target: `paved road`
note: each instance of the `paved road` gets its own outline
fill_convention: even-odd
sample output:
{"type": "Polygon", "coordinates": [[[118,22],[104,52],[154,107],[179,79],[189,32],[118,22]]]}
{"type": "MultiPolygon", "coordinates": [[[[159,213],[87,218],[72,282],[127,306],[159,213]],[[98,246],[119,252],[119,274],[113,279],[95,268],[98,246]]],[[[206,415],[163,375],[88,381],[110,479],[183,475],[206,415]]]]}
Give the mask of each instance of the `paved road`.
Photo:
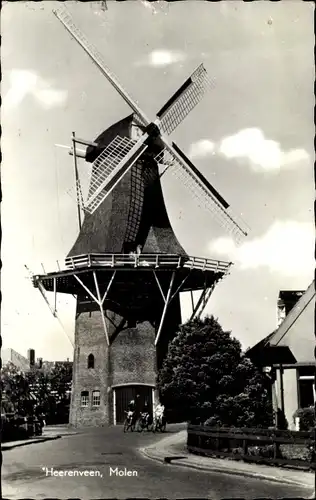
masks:
{"type": "MultiPolygon", "coordinates": [[[[37,500],[49,497],[60,498],[78,498],[82,499],[139,497],[144,498],[186,498],[190,497],[218,499],[228,497],[256,498],[261,497],[275,498],[286,497],[306,497],[307,489],[258,480],[214,473],[207,473],[171,465],[159,464],[140,455],[136,448],[149,445],[161,439],[161,435],[131,433],[123,434],[121,427],[87,429],[77,435],[65,436],[57,440],[34,444],[3,452],[2,481],[2,498],[16,499],[29,497],[37,500]],[[63,477],[50,475],[43,468],[53,469],[59,471],[96,471],[103,476],[63,477]],[[136,471],[137,476],[117,476],[115,472],[111,473],[116,467],[120,470],[136,471]]],[[[177,432],[181,427],[174,425],[169,428],[169,432],[177,432]]]]}

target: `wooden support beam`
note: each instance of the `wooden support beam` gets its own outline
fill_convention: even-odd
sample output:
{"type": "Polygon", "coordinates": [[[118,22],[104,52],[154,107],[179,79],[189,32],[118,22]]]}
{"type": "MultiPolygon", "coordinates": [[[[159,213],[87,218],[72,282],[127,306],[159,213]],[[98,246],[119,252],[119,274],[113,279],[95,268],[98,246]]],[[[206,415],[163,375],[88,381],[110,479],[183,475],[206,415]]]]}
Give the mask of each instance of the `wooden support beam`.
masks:
{"type": "Polygon", "coordinates": [[[165,303],[166,299],[166,298],[163,291],[157,276],[155,271],[153,271],[153,273],[155,277],[158,287],[161,293],[162,297],[165,303]]]}
{"type": "Polygon", "coordinates": [[[203,304],[198,313],[196,316],[196,317],[198,320],[201,316],[208,302],[213,291],[215,287],[215,285],[211,286],[213,287],[207,289],[203,299],[203,304]]]}
{"type": "Polygon", "coordinates": [[[56,311],[54,309],[50,304],[48,298],[46,296],[46,291],[43,285],[39,280],[38,282],[38,288],[45,301],[49,308],[53,316],[56,317],[56,311]]]}
{"type": "Polygon", "coordinates": [[[57,280],[55,276],[53,279],[53,283],[54,299],[54,312],[56,315],[57,311],[57,280]]]}
{"type": "Polygon", "coordinates": [[[73,154],[74,161],[75,179],[76,195],[77,207],[78,215],[78,219],[79,231],[81,230],[82,224],[81,219],[80,202],[79,195],[80,197],[79,190],[79,177],[77,163],[77,159],[75,142],[76,140],[75,136],[75,132],[72,132],[72,139],[74,155],[73,154]]]}
{"type": "Polygon", "coordinates": [[[81,144],[87,146],[98,147],[98,143],[87,140],[80,138],[76,137],[75,139],[75,143],[81,144]]]}
{"type": "Polygon", "coordinates": [[[99,304],[99,301],[92,293],[88,288],[76,274],[74,274],[75,279],[79,282],[84,289],[97,304],[99,304]]]}
{"type": "Polygon", "coordinates": [[[62,329],[66,335],[72,346],[73,347],[74,347],[74,343],[70,337],[69,336],[63,324],[59,318],[57,314],[56,309],[52,308],[46,296],[46,291],[44,285],[39,281],[38,280],[37,285],[39,290],[49,308],[54,318],[56,318],[60,325],[62,329]]]}
{"type": "Polygon", "coordinates": [[[108,330],[107,326],[104,312],[103,308],[103,304],[100,293],[99,286],[96,275],[95,271],[93,271],[93,275],[95,283],[97,293],[98,301],[97,301],[99,305],[102,319],[104,330],[105,335],[107,344],[108,347],[109,345],[109,339],[108,330]]]}
{"type": "Polygon", "coordinates": [[[107,296],[111,286],[114,280],[116,273],[116,272],[115,270],[110,280],[106,290],[101,301],[102,307],[107,296]]]}
{"type": "Polygon", "coordinates": [[[115,324],[115,330],[113,334],[111,336],[109,340],[110,340],[110,345],[114,342],[120,332],[123,329],[127,319],[123,318],[122,319],[118,325],[116,326],[115,324]]]}
{"type": "Polygon", "coordinates": [[[170,282],[168,290],[165,301],[165,303],[162,314],[159,327],[158,330],[155,341],[155,345],[156,347],[159,340],[163,326],[164,321],[169,303],[170,301],[170,297],[175,277],[175,271],[173,271],[170,282]]]}
{"type": "Polygon", "coordinates": [[[191,316],[189,320],[190,321],[192,321],[194,318],[203,300],[205,294],[207,290],[207,288],[204,288],[199,299],[198,300],[197,304],[196,304],[191,316]]]}
{"type": "Polygon", "coordinates": [[[178,287],[171,297],[170,299],[170,303],[171,302],[181,289],[182,285],[186,282],[190,275],[191,271],[191,269],[189,273],[190,274],[187,274],[178,287]]]}
{"type": "Polygon", "coordinates": [[[193,291],[191,289],[190,294],[191,298],[192,312],[193,312],[195,308],[194,303],[193,291]]]}

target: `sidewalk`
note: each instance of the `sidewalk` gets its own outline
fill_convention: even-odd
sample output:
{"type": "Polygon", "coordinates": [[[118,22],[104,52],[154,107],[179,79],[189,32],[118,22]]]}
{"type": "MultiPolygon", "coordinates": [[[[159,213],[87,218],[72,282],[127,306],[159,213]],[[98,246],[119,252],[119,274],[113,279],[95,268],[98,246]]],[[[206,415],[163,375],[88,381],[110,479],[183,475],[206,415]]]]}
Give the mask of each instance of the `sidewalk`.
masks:
{"type": "MultiPolygon", "coordinates": [[[[164,463],[169,467],[173,465],[192,468],[202,471],[237,475],[271,481],[295,485],[304,486],[311,490],[310,495],[315,488],[315,472],[303,471],[270,466],[253,464],[249,464],[242,461],[235,461],[227,459],[217,459],[189,454],[186,448],[187,431],[185,430],[167,437],[154,445],[139,450],[142,454],[148,458],[164,463]],[[168,463],[171,457],[170,466],[168,463]]],[[[307,497],[314,498],[314,495],[307,497]]]]}
{"type": "Polygon", "coordinates": [[[62,424],[64,425],[57,425],[45,426],[43,429],[43,436],[46,435],[54,436],[55,435],[63,436],[68,435],[74,435],[79,433],[80,431],[73,428],[66,424],[62,424]]]}
{"type": "Polygon", "coordinates": [[[28,439],[24,440],[20,440],[2,443],[1,444],[1,451],[7,451],[15,448],[32,444],[40,442],[42,442],[59,439],[61,436],[56,434],[51,436],[49,435],[44,436],[31,437],[28,439]]]}
{"type": "Polygon", "coordinates": [[[44,427],[42,436],[35,436],[24,440],[20,440],[1,443],[1,451],[7,451],[19,447],[41,442],[49,441],[58,439],[65,435],[69,435],[78,434],[70,429],[66,426],[50,426],[44,427]]]}

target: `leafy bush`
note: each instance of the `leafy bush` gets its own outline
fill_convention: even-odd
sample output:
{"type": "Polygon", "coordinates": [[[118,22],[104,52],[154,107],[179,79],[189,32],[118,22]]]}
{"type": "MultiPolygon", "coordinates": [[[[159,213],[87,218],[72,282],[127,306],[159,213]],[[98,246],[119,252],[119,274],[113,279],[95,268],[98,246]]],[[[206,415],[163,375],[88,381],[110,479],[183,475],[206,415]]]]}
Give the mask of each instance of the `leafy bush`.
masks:
{"type": "Polygon", "coordinates": [[[310,407],[298,409],[294,414],[293,416],[294,422],[296,417],[300,417],[300,431],[308,431],[313,430],[316,424],[315,413],[315,408],[312,406],[310,407]]]}
{"type": "Polygon", "coordinates": [[[232,337],[230,332],[224,332],[217,320],[213,316],[200,320],[195,320],[184,325],[169,346],[168,352],[158,376],[158,386],[161,398],[167,408],[174,409],[182,412],[183,420],[187,420],[192,423],[232,427],[268,427],[272,422],[272,408],[264,376],[255,367],[242,353],[239,341],[232,337]]]}

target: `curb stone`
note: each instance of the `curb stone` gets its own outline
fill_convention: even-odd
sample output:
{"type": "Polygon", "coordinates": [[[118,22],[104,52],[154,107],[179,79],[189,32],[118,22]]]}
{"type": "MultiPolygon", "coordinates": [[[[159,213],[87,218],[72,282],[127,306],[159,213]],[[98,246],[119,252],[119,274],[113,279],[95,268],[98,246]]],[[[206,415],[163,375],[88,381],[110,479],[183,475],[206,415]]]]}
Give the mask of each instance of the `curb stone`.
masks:
{"type": "MultiPolygon", "coordinates": [[[[248,470],[242,470],[235,468],[232,463],[230,468],[225,462],[225,467],[220,465],[213,464],[204,464],[194,463],[190,454],[186,454],[186,456],[182,457],[183,453],[179,451],[175,452],[174,445],[184,435],[185,431],[181,431],[175,435],[165,438],[153,446],[143,447],[138,450],[143,456],[169,467],[173,465],[181,467],[185,467],[205,472],[213,472],[246,477],[264,480],[277,483],[299,486],[313,490],[314,485],[308,484],[303,479],[299,478],[292,479],[284,477],[280,477],[264,473],[264,472],[248,470]],[[175,459],[169,460],[173,455],[175,459]],[[180,457],[176,460],[176,456],[180,457]]],[[[315,495],[307,497],[310,499],[315,498],[315,495]]]]}
{"type": "MultiPolygon", "coordinates": [[[[153,455],[146,449],[140,449],[141,454],[145,457],[165,465],[174,465],[182,467],[190,468],[196,470],[204,472],[213,472],[246,477],[284,484],[300,486],[308,488],[305,483],[304,483],[283,478],[278,478],[274,476],[269,476],[264,474],[246,471],[239,471],[235,469],[229,469],[218,467],[210,467],[191,463],[183,459],[173,460],[167,463],[164,457],[162,458],[153,455]]],[[[313,494],[310,498],[314,498],[313,494]]]]}
{"type": "Polygon", "coordinates": [[[28,440],[29,441],[24,441],[19,443],[10,445],[2,444],[1,445],[1,451],[7,451],[12,449],[37,443],[42,443],[46,441],[49,441],[58,439],[62,437],[63,436],[57,435],[55,436],[47,437],[28,440]]]}

